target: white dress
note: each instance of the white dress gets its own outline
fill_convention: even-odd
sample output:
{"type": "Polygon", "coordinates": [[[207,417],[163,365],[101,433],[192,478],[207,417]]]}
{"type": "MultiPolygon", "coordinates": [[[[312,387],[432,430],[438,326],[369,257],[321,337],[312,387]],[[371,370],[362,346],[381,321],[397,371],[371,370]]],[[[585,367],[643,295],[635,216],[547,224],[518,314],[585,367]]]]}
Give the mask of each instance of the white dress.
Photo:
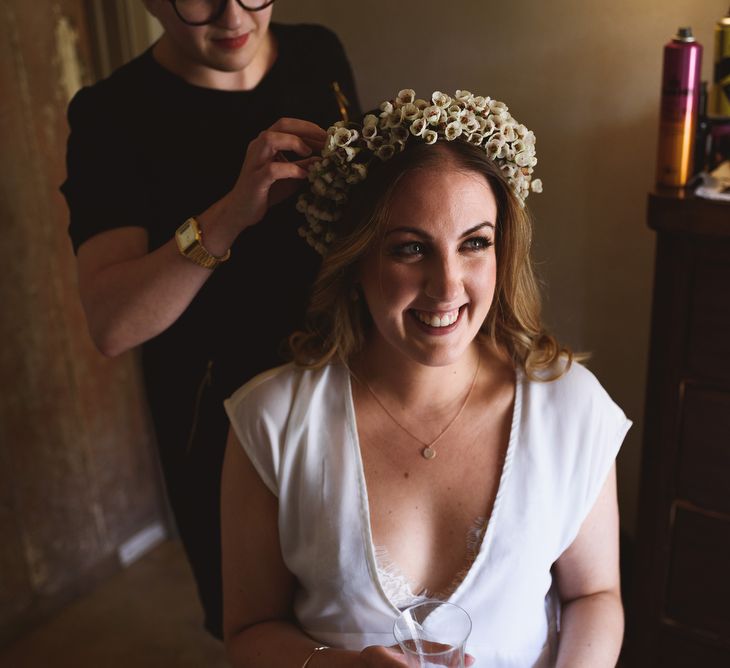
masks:
{"type": "MultiPolygon", "coordinates": [[[[298,580],[293,610],[302,629],[317,641],[330,646],[359,650],[371,644],[394,645],[393,624],[400,610],[384,591],[372,538],[367,493],[357,433],[349,372],[336,363],[314,371],[286,365],[257,376],[224,403],[235,432],[264,483],[278,499],[280,543],[285,564],[298,580]]],[[[599,493],[630,423],[591,373],[576,362],[562,378],[549,382],[533,382],[518,372],[510,438],[492,514],[474,562],[449,599],[468,611],[474,624],[466,650],[477,658],[477,665],[499,668],[543,667],[553,665],[557,644],[558,604],[552,590],[551,565],[573,541],[599,493]]]]}

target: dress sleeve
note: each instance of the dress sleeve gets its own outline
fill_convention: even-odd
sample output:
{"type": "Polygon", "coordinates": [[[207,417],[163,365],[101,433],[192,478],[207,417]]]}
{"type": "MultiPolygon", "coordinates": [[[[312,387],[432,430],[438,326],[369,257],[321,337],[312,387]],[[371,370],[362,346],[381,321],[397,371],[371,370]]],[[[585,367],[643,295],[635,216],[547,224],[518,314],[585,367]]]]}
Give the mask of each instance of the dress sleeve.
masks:
{"type": "Polygon", "coordinates": [[[279,367],[256,377],[237,390],[232,396],[224,401],[224,406],[229,418],[231,426],[240,443],[260,477],[269,490],[278,498],[281,460],[284,444],[284,426],[287,421],[290,402],[287,398],[289,387],[286,376],[279,367]]]}
{"type": "Polygon", "coordinates": [[[70,215],[69,232],[75,253],[82,243],[98,233],[124,226],[144,226],[141,222],[141,211],[146,210],[147,189],[141,172],[143,168],[137,155],[129,121],[133,112],[127,103],[116,104],[107,98],[104,89],[97,86],[83,89],[72,99],[67,113],[70,133],[67,145],[67,177],[60,189],[66,199],[70,215]]]}
{"type": "Polygon", "coordinates": [[[560,507],[560,514],[563,518],[560,545],[560,553],[569,547],[575,539],[585,519],[593,507],[631,424],[620,407],[614,402],[592,373],[575,362],[566,375],[556,383],[555,399],[558,412],[555,471],[555,501],[560,507]]]}

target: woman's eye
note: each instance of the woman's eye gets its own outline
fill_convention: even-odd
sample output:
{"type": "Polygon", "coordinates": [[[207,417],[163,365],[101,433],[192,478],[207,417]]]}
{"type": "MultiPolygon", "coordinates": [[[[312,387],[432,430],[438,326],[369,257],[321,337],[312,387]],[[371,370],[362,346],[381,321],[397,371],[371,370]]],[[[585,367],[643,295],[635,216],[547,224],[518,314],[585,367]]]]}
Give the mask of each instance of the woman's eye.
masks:
{"type": "Polygon", "coordinates": [[[488,248],[493,245],[493,241],[491,239],[484,237],[473,237],[465,241],[463,245],[467,250],[483,250],[488,248]]]}
{"type": "Polygon", "coordinates": [[[400,244],[392,250],[392,254],[399,257],[404,257],[406,258],[419,256],[423,254],[425,249],[423,244],[417,241],[400,244]]]}

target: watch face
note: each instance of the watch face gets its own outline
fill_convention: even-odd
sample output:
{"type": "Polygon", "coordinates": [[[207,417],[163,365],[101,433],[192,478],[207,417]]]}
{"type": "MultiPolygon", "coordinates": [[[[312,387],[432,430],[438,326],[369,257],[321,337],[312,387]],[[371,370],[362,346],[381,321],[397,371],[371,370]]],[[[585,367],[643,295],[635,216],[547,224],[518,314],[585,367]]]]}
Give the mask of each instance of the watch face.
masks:
{"type": "Polygon", "coordinates": [[[190,247],[196,240],[196,232],[193,225],[188,224],[180,231],[179,236],[180,244],[182,249],[186,249],[190,247]]]}

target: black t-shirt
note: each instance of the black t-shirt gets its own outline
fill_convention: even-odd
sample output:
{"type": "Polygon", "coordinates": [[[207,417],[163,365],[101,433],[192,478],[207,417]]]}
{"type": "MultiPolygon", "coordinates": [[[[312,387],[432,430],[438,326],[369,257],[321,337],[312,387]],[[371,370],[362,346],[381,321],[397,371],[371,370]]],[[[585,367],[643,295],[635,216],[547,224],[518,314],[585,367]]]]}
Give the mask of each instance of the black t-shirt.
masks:
{"type": "MultiPolygon", "coordinates": [[[[68,176],[62,188],[70,210],[69,232],[75,249],[95,234],[122,226],[142,226],[148,230],[150,251],[168,242],[185,219],[206,209],[232,188],[240,171],[248,143],[282,116],[309,120],[325,128],[341,117],[331,83],[336,80],[349,100],[351,117],[358,117],[360,110],[348,61],[336,36],[325,28],[310,25],[288,26],[273,23],[271,28],[279,46],[277,61],[255,90],[231,92],[195,87],[158,65],[149,50],[102,81],[77,93],[69,108],[68,176]]],[[[287,336],[300,324],[309,289],[319,264],[319,257],[296,232],[303,221],[292,198],[272,209],[262,222],[244,231],[231,248],[231,259],[218,267],[182,316],[164,332],[144,345],[144,369],[153,416],[165,407],[182,415],[188,414],[208,364],[212,360],[218,395],[226,396],[253,375],[282,361],[280,351],[287,336]]]]}

